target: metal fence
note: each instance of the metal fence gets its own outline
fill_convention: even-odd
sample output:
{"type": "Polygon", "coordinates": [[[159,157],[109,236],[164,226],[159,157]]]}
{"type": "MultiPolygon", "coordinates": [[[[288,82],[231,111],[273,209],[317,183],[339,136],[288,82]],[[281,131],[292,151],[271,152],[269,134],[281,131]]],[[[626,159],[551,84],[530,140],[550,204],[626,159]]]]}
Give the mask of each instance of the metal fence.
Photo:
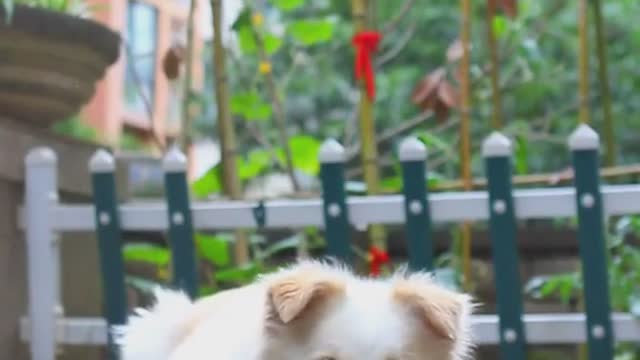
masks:
{"type": "Polygon", "coordinates": [[[348,262],[351,258],[350,235],[352,226],[371,224],[405,224],[410,268],[431,270],[433,265],[431,223],[474,221],[488,221],[496,276],[497,315],[474,315],[472,325],[477,344],[499,344],[504,359],[525,359],[527,344],[587,344],[591,360],[612,360],[614,342],[640,342],[640,323],[629,314],[611,313],[607,272],[604,219],[609,216],[640,213],[640,185],[599,186],[599,137],[590,127],[581,124],[567,141],[572,154],[575,183],[573,187],[544,189],[512,190],[511,145],[508,139],[499,133],[492,133],[482,145],[488,183],[487,191],[428,194],[425,179],[427,154],[424,145],[415,138],[406,139],[399,148],[404,184],[403,195],[347,197],[344,185],[344,148],[334,140],[327,140],[320,149],[322,199],[277,200],[258,203],[251,201],[218,201],[191,203],[185,174],[186,162],[184,155],[175,149],[168,152],[163,161],[167,199],[157,203],[117,204],[114,174],[114,159],[107,151],[99,150],[90,161],[94,192],[94,204],[74,205],[59,203],[57,196],[56,154],[46,148],[33,149],[26,159],[26,203],[24,218],[28,250],[29,314],[21,323],[22,338],[30,343],[32,358],[38,360],[53,360],[57,344],[109,345],[108,326],[125,323],[127,310],[121,237],[123,230],[168,231],[173,260],[174,283],[195,297],[197,286],[196,260],[193,238],[194,229],[217,230],[244,228],[290,228],[316,226],[325,230],[329,253],[348,262]],[[549,314],[524,314],[518,266],[516,219],[546,219],[578,215],[578,236],[584,283],[585,313],[549,314]],[[61,310],[58,232],[96,231],[98,237],[102,282],[104,287],[105,318],[64,318],[61,310]]]}

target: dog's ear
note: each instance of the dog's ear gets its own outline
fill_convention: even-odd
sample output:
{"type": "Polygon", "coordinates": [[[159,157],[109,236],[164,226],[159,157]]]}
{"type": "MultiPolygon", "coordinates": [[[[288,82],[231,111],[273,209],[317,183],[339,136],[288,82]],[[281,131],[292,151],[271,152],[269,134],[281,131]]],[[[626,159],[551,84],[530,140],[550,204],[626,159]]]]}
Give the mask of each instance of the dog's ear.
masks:
{"type": "Polygon", "coordinates": [[[343,293],[345,286],[344,282],[332,275],[316,269],[300,269],[275,278],[268,284],[267,299],[267,322],[272,323],[287,324],[299,317],[314,304],[324,301],[343,293]]]}
{"type": "Polygon", "coordinates": [[[393,292],[393,298],[401,304],[407,306],[418,316],[420,321],[433,333],[442,339],[454,341],[467,334],[460,333],[466,331],[466,322],[473,308],[473,305],[469,296],[451,291],[441,287],[429,281],[408,280],[398,281],[395,285],[393,292]]]}

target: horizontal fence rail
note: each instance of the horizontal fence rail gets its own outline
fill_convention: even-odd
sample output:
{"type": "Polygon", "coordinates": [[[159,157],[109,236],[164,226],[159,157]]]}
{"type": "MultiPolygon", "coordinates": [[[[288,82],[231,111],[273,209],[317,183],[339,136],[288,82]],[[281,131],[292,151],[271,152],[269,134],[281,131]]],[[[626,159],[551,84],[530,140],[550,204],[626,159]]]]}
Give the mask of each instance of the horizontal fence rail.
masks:
{"type": "MultiPolygon", "coordinates": [[[[576,216],[575,189],[567,187],[560,188],[515,190],[513,194],[516,217],[521,220],[528,219],[547,219],[576,216]]],[[[210,202],[193,202],[191,207],[194,228],[201,230],[231,230],[239,228],[259,228],[252,211],[260,204],[255,201],[212,201],[210,202]]],[[[465,193],[456,193],[452,192],[431,194],[428,199],[433,223],[454,223],[466,221],[485,221],[489,219],[488,196],[486,192],[474,191],[465,193]]],[[[324,227],[323,212],[323,202],[320,198],[264,201],[264,209],[266,213],[264,228],[299,228],[309,226],[324,227]]],[[[372,224],[398,225],[405,223],[404,200],[403,195],[383,195],[381,196],[351,197],[347,199],[349,218],[352,225],[357,226],[372,224]]],[[[163,231],[169,229],[166,203],[146,203],[124,204],[120,206],[120,216],[122,229],[132,231],[163,231]]],[[[90,205],[77,205],[52,204],[50,210],[54,231],[77,232],[95,231],[94,207],[90,205]]],[[[611,185],[602,187],[604,213],[608,216],[627,215],[640,213],[640,185],[611,185]]]]}
{"type": "MultiPolygon", "coordinates": [[[[586,342],[586,318],[584,314],[576,313],[567,314],[525,314],[523,318],[528,343],[542,345],[566,345],[582,343],[586,342]]],[[[56,324],[56,337],[59,344],[76,345],[107,345],[106,321],[101,318],[67,318],[58,320],[56,324]]],[[[499,318],[495,315],[473,315],[472,320],[472,334],[475,342],[480,345],[493,345],[499,343],[499,318]]],[[[640,322],[628,314],[614,313],[611,317],[617,340],[623,342],[637,342],[640,338],[640,322]]],[[[30,341],[30,327],[28,318],[22,318],[20,335],[22,340],[26,342],[30,341]]]]}
{"type": "Polygon", "coordinates": [[[438,193],[430,194],[427,188],[427,153],[423,143],[414,138],[407,139],[399,147],[403,184],[403,195],[348,197],[345,192],[344,169],[345,159],[344,148],[334,140],[327,140],[319,150],[322,196],[318,198],[262,201],[191,201],[186,178],[186,157],[175,147],[166,154],[163,164],[167,197],[161,201],[117,204],[113,156],[102,149],[89,161],[94,183],[94,205],[61,204],[57,199],[55,154],[47,149],[36,149],[26,158],[27,176],[26,206],[21,217],[27,233],[30,315],[21,321],[21,338],[30,343],[32,355],[36,360],[54,360],[57,345],[109,345],[109,360],[118,360],[118,352],[106,329],[110,326],[123,323],[127,307],[125,296],[121,235],[123,231],[154,231],[167,233],[172,256],[173,284],[195,297],[197,293],[198,279],[193,230],[212,230],[261,229],[318,227],[325,230],[328,254],[349,262],[352,258],[350,243],[352,227],[363,229],[372,224],[405,225],[411,270],[433,270],[432,224],[480,221],[489,223],[497,296],[497,314],[472,316],[473,335],[477,344],[499,344],[502,357],[511,360],[525,360],[529,344],[565,344],[588,343],[589,360],[613,360],[614,341],[640,342],[640,322],[629,314],[612,313],[608,299],[608,282],[604,219],[611,216],[640,214],[640,185],[600,186],[598,171],[599,136],[587,125],[580,125],[569,139],[575,177],[574,187],[512,190],[511,144],[508,138],[497,132],[487,137],[482,146],[488,183],[487,191],[438,193]],[[551,314],[524,314],[518,262],[517,220],[576,217],[578,221],[578,241],[582,263],[585,313],[551,314]],[[98,235],[102,278],[105,296],[105,318],[64,318],[60,300],[60,281],[58,232],[94,232],[98,235]]]}

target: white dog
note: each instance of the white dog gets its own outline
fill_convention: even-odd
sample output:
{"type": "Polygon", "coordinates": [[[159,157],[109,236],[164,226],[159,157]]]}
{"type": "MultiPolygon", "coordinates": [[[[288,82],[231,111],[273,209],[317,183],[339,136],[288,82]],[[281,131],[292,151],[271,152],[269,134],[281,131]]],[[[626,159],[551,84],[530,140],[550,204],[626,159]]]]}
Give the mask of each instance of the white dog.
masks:
{"type": "Polygon", "coordinates": [[[358,278],[342,267],[316,262],[306,261],[262,278],[254,284],[220,293],[193,303],[181,293],[162,290],[156,293],[157,303],[151,310],[138,310],[126,326],[115,330],[124,360],[460,360],[469,358],[471,349],[469,317],[473,307],[470,297],[450,291],[435,284],[428,274],[399,274],[384,280],[358,278]]]}

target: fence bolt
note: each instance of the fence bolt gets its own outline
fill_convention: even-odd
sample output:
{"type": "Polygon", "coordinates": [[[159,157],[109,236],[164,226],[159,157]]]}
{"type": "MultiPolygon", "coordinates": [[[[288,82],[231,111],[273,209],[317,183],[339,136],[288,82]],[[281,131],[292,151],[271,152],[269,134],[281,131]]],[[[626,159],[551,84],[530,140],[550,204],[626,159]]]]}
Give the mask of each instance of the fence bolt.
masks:
{"type": "Polygon", "coordinates": [[[421,214],[423,208],[421,202],[418,200],[412,200],[410,203],[409,207],[412,214],[417,215],[421,214]]]}
{"type": "Polygon", "coordinates": [[[581,199],[581,203],[583,207],[587,208],[591,208],[594,206],[595,200],[593,196],[589,193],[586,193],[582,195],[581,199]]]}
{"type": "Polygon", "coordinates": [[[592,334],[594,338],[600,339],[604,338],[605,334],[605,330],[603,326],[599,325],[594,325],[592,329],[592,334]]]}
{"type": "Polygon", "coordinates": [[[329,204],[327,209],[328,213],[330,216],[335,218],[341,215],[341,209],[339,205],[335,203],[330,203],[332,204],[329,204]]]}
{"type": "Polygon", "coordinates": [[[493,204],[493,209],[496,214],[504,214],[506,210],[506,204],[504,200],[498,199],[499,200],[495,200],[493,204]]]}
{"type": "Polygon", "coordinates": [[[517,339],[517,333],[515,330],[511,329],[505,329],[504,334],[504,338],[506,342],[511,343],[515,342],[517,339]]]}

